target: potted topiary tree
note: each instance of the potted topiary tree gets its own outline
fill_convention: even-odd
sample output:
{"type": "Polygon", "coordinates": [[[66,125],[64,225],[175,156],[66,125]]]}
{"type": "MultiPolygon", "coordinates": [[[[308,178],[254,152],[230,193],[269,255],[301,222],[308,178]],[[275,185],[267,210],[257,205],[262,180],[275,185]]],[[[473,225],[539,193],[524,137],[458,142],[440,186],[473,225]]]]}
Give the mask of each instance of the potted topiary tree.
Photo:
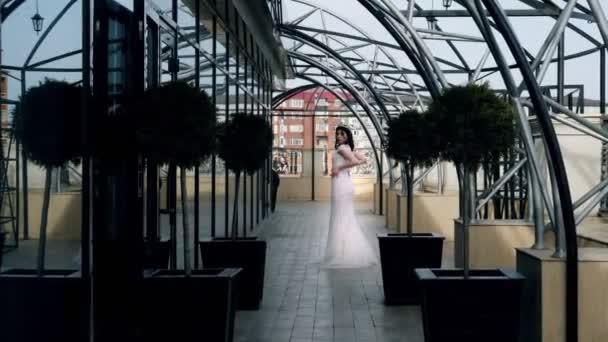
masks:
{"type": "Polygon", "coordinates": [[[393,159],[403,164],[405,177],[404,187],[407,191],[407,234],[393,233],[378,234],[385,299],[386,304],[414,304],[419,302],[419,290],[417,280],[414,272],[414,268],[436,268],[441,267],[443,244],[444,237],[433,233],[413,233],[412,225],[413,217],[413,180],[415,168],[422,166],[431,166],[439,157],[439,148],[436,135],[425,116],[416,110],[409,110],[389,122],[386,142],[384,147],[387,155],[393,159]]]}
{"type": "Polygon", "coordinates": [[[243,269],[239,287],[239,294],[237,308],[244,309],[258,309],[263,293],[266,247],[266,242],[253,237],[238,236],[238,200],[240,177],[243,172],[252,174],[263,166],[271,151],[272,146],[273,134],[269,124],[262,116],[248,115],[239,112],[229,121],[224,123],[218,130],[218,155],[224,161],[227,168],[235,173],[235,189],[231,237],[217,238],[200,242],[203,263],[205,267],[238,267],[243,269]]]}
{"type": "Polygon", "coordinates": [[[167,83],[159,88],[147,90],[141,101],[136,101],[136,106],[130,108],[134,115],[137,146],[143,157],[155,165],[172,164],[180,167],[180,178],[184,253],[183,262],[184,270],[159,270],[145,278],[144,297],[152,299],[144,304],[145,325],[144,334],[148,340],[169,340],[176,339],[184,341],[200,340],[201,336],[218,341],[231,341],[235,314],[233,284],[239,271],[235,269],[214,269],[192,270],[191,263],[191,236],[188,212],[186,170],[198,165],[209,157],[213,151],[215,140],[216,118],[215,109],[207,95],[186,83],[181,81],[167,83]],[[199,314],[193,315],[185,308],[194,307],[205,308],[199,314]]]}
{"type": "Polygon", "coordinates": [[[496,163],[513,147],[515,135],[513,106],[495,94],[487,84],[481,85],[470,84],[465,86],[455,86],[448,89],[430,105],[428,114],[441,140],[443,159],[453,162],[461,172],[460,190],[463,195],[460,202],[464,233],[462,248],[465,252],[464,269],[443,270],[439,269],[417,269],[416,273],[421,283],[423,319],[426,342],[451,340],[466,341],[517,341],[519,332],[520,298],[524,278],[516,272],[502,269],[476,270],[469,270],[468,259],[468,241],[467,226],[475,216],[473,199],[473,178],[482,163],[496,163]]]}
{"type": "Polygon", "coordinates": [[[39,232],[37,265],[36,269],[10,269],[0,273],[0,319],[3,323],[1,339],[9,341],[27,340],[82,341],[87,334],[80,328],[86,326],[81,320],[81,296],[83,289],[82,282],[76,270],[45,270],[48,213],[50,201],[50,188],[53,169],[77,160],[82,154],[81,132],[83,91],[80,87],[65,82],[46,79],[37,86],[31,87],[21,96],[19,108],[14,112],[13,124],[15,137],[24,150],[28,159],[46,170],[40,228],[39,232]]]}

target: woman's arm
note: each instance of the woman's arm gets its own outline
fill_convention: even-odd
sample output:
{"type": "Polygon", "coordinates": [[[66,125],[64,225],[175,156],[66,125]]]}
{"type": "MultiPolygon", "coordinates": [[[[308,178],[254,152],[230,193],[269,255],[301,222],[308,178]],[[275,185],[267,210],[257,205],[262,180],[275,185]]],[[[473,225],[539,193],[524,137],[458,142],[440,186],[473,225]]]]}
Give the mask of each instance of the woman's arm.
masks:
{"type": "Polygon", "coordinates": [[[367,161],[364,159],[358,159],[356,155],[351,151],[347,148],[340,148],[336,151],[345,159],[345,163],[340,166],[336,167],[332,170],[332,176],[336,175],[342,170],[354,167],[362,164],[367,161]]]}
{"type": "Polygon", "coordinates": [[[362,164],[367,162],[368,160],[364,153],[360,152],[355,152],[355,157],[359,160],[360,160],[362,164]]]}

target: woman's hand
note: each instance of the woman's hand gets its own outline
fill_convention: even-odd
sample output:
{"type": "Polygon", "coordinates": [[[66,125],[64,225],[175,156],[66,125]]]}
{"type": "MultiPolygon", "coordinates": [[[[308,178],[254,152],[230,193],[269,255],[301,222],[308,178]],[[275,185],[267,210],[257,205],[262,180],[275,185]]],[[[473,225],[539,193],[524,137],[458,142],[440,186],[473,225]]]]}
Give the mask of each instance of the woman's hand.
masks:
{"type": "Polygon", "coordinates": [[[340,167],[334,167],[333,169],[332,167],[331,173],[331,177],[333,177],[337,176],[340,172],[341,171],[340,167]]]}

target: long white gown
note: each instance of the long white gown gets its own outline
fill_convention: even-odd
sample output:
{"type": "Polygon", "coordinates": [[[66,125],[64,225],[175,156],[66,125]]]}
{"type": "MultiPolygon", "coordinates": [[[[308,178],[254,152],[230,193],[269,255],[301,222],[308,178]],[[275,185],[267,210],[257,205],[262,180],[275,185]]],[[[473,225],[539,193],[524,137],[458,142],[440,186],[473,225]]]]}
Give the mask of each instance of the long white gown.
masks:
{"type": "MultiPolygon", "coordinates": [[[[321,265],[324,268],[350,268],[369,267],[378,263],[376,254],[370,242],[366,237],[356,219],[353,201],[354,193],[354,186],[350,174],[350,170],[346,169],[341,171],[338,175],[332,178],[331,189],[331,208],[328,237],[325,256],[321,265]]],[[[345,163],[345,159],[337,152],[341,149],[346,149],[351,152],[350,146],[343,144],[333,153],[332,161],[334,166],[339,166],[345,163]]]]}

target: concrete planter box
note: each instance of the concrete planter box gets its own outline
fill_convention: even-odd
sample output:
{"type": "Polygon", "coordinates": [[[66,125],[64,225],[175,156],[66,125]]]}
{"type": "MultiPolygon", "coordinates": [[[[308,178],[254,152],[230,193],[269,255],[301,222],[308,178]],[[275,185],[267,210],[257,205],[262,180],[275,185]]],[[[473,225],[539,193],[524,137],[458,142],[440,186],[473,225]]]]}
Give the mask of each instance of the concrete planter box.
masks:
{"type": "MultiPolygon", "coordinates": [[[[552,257],[554,250],[547,249],[541,250],[517,249],[517,271],[525,276],[527,280],[523,292],[523,300],[527,307],[523,312],[522,342],[566,342],[565,294],[566,288],[564,275],[566,267],[565,260],[552,257]]],[[[578,314],[579,334],[578,342],[608,341],[608,292],[605,287],[608,282],[608,248],[579,248],[578,254],[579,310],[578,314]]]]}
{"type": "MultiPolygon", "coordinates": [[[[516,265],[516,248],[528,248],[534,245],[534,225],[529,222],[518,220],[489,220],[487,221],[478,221],[469,225],[469,249],[470,265],[471,269],[480,268],[502,268],[515,269],[516,265]]],[[[464,265],[463,259],[464,252],[462,248],[463,228],[461,220],[454,220],[455,244],[454,243],[455,259],[455,266],[461,269],[464,265]]],[[[552,232],[548,232],[545,236],[545,245],[549,246],[553,245],[554,237],[552,232]]]]}

